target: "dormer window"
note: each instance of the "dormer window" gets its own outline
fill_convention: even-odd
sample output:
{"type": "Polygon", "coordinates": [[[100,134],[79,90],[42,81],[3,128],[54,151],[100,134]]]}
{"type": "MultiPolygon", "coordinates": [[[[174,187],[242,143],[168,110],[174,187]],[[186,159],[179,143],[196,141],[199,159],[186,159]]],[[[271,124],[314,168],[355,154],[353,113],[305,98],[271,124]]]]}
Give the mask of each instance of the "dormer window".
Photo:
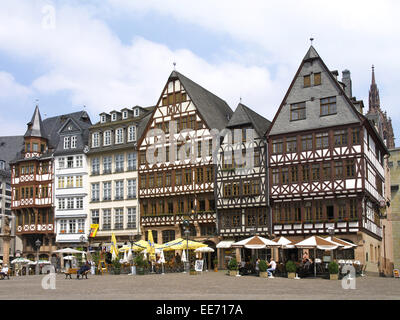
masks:
{"type": "Polygon", "coordinates": [[[122,116],[123,119],[127,119],[128,117],[128,111],[124,110],[126,111],[123,111],[122,116]]]}
{"type": "Polygon", "coordinates": [[[4,160],[0,160],[0,170],[5,170],[5,161],[4,160]]]}
{"type": "Polygon", "coordinates": [[[104,146],[112,145],[111,144],[111,131],[109,130],[107,131],[105,131],[104,134],[104,140],[103,142],[104,146]]]}
{"type": "Polygon", "coordinates": [[[116,144],[120,144],[123,143],[123,130],[122,128],[118,128],[115,133],[115,142],[116,144]]]}
{"type": "Polygon", "coordinates": [[[135,108],[137,109],[134,109],[134,116],[137,117],[139,116],[139,108],[135,108]]]}
{"type": "Polygon", "coordinates": [[[76,136],[72,136],[71,139],[71,148],[76,148],[77,137],[76,136]]]}
{"type": "Polygon", "coordinates": [[[101,123],[105,123],[106,121],[106,115],[101,115],[101,123]]]}
{"type": "Polygon", "coordinates": [[[70,137],[64,137],[64,149],[70,149],[71,147],[71,142],[70,137]]]}
{"type": "Polygon", "coordinates": [[[112,121],[116,121],[117,119],[117,114],[116,113],[112,113],[111,118],[112,116],[112,121]]]}

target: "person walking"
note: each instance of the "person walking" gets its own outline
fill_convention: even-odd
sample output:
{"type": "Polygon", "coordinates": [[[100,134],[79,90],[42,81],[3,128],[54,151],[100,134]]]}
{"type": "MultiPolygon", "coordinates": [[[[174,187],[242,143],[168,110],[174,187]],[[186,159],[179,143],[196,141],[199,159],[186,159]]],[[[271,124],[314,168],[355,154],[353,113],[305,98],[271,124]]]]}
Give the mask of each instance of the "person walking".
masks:
{"type": "Polygon", "coordinates": [[[272,275],[273,270],[274,272],[276,268],[276,263],[273,259],[272,256],[270,260],[268,267],[269,266],[268,270],[267,268],[268,276],[270,278],[274,278],[273,273],[272,275]]]}

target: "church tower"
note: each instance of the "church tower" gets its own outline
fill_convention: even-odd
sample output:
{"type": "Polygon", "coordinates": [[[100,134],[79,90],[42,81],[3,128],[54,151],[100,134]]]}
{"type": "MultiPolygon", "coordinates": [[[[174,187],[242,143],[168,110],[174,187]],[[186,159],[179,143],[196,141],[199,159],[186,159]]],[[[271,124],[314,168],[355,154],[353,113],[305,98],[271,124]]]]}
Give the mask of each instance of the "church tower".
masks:
{"type": "Polygon", "coordinates": [[[368,118],[373,121],[377,130],[381,136],[383,138],[388,149],[392,149],[395,148],[394,135],[393,131],[391,117],[387,118],[387,113],[382,111],[380,107],[380,103],[379,90],[376,83],[375,76],[374,66],[372,66],[372,79],[369,94],[369,109],[367,115],[368,118]]]}

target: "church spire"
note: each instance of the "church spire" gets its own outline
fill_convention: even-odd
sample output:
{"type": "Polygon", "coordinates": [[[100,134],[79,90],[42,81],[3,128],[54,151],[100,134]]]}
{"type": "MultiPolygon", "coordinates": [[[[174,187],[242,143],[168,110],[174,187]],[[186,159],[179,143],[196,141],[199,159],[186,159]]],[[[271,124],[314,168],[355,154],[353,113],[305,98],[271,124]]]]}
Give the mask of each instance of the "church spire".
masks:
{"type": "Polygon", "coordinates": [[[44,130],[43,129],[43,125],[38,105],[37,104],[33,115],[31,121],[27,124],[28,126],[27,130],[24,136],[25,137],[38,137],[45,138],[44,130]]]}
{"type": "Polygon", "coordinates": [[[372,65],[372,79],[369,94],[369,112],[374,111],[372,110],[380,109],[380,105],[379,90],[377,87],[375,79],[374,65],[372,65]]]}

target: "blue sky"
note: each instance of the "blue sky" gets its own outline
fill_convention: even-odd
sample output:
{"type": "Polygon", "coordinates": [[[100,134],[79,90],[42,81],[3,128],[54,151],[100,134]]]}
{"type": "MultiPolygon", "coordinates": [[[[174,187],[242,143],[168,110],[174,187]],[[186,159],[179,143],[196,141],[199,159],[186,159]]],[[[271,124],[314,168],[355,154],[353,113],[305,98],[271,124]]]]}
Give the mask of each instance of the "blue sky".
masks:
{"type": "Polygon", "coordinates": [[[310,43],[308,38],[315,37],[314,46],[331,70],[350,69],[353,83],[353,94],[368,106],[368,92],[371,79],[371,64],[375,65],[376,77],[380,91],[382,107],[392,118],[396,138],[400,137],[400,110],[397,106],[400,93],[396,86],[400,79],[400,47],[398,36],[400,27],[397,16],[400,6],[397,1],[337,1],[330,3],[312,0],[294,1],[263,1],[259,0],[240,2],[221,0],[217,2],[209,0],[198,1],[112,0],[95,1],[59,0],[14,0],[0,4],[0,116],[0,135],[23,134],[33,112],[36,98],[43,117],[85,109],[96,123],[99,112],[137,105],[149,106],[155,104],[175,62],[179,71],[227,101],[231,108],[235,108],[241,96],[243,102],[267,118],[272,119],[310,43]]]}

